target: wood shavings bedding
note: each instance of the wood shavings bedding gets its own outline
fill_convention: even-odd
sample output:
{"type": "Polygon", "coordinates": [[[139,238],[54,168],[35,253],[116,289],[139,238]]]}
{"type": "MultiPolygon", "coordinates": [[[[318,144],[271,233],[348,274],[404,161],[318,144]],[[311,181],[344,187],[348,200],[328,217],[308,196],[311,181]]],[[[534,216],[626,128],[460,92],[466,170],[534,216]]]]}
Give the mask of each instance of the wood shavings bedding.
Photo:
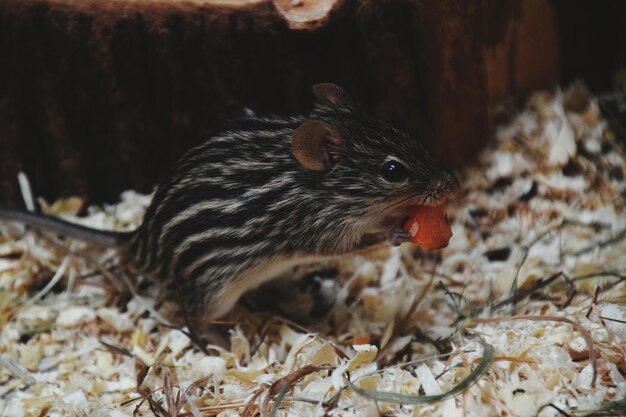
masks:
{"type": "MultiPolygon", "coordinates": [[[[0,416],[50,415],[129,416],[133,415],[184,416],[459,416],[549,416],[590,413],[608,402],[626,398],[626,278],[625,154],[598,112],[595,100],[575,112],[568,109],[562,93],[537,93],[513,120],[498,130],[494,145],[483,154],[479,163],[459,176],[464,190],[448,209],[454,234],[449,247],[437,254],[420,252],[409,245],[363,256],[353,256],[315,271],[300,272],[301,280],[287,278],[245,297],[225,324],[230,330],[230,350],[209,345],[209,356],[197,349],[182,330],[163,325],[146,310],[146,303],[118,292],[85,257],[77,256],[20,226],[0,222],[0,416]],[[460,395],[434,403],[413,405],[371,401],[346,386],[346,377],[362,389],[420,395],[438,395],[451,389],[473,370],[484,355],[484,343],[494,347],[496,356],[486,372],[460,395]]],[[[94,227],[128,229],[138,224],[150,198],[127,191],[117,206],[90,209],[88,216],[79,220],[73,214],[79,205],[74,199],[44,206],[47,211],[94,227]]],[[[87,251],[97,263],[111,264],[115,253],[89,251],[79,242],[65,242],[70,250],[87,251]]],[[[154,288],[146,288],[142,297],[154,301],[154,288]]],[[[162,312],[172,306],[159,303],[162,312]]]]}

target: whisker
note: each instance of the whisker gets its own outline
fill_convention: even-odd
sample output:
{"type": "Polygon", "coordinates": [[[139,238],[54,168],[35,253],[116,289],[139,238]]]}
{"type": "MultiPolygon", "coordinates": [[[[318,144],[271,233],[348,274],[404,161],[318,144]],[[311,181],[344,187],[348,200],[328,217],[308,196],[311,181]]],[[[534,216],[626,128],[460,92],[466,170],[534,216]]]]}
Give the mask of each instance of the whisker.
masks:
{"type": "Polygon", "coordinates": [[[413,199],[415,199],[415,203],[417,204],[421,200],[419,197],[415,196],[409,196],[407,197],[397,201],[390,205],[384,208],[386,209],[390,209],[402,204],[413,199]]]}
{"type": "Polygon", "coordinates": [[[416,200],[416,204],[419,202],[420,198],[416,196],[409,196],[396,201],[395,201],[388,205],[384,205],[377,210],[376,214],[380,214],[393,208],[403,204],[410,200],[415,199],[416,200]]]}

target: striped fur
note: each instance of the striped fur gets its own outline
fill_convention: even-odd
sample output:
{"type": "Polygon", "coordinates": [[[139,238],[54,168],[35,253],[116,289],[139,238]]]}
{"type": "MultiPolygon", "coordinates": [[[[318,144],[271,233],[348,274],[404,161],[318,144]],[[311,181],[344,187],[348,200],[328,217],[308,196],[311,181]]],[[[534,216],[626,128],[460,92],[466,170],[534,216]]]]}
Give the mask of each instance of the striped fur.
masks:
{"type": "Polygon", "coordinates": [[[229,129],[191,150],[175,165],[167,180],[159,187],[140,227],[126,248],[126,258],[137,270],[164,280],[171,279],[184,293],[192,314],[212,318],[225,314],[242,292],[268,279],[296,262],[344,254],[386,240],[389,229],[405,215],[409,206],[443,199],[456,188],[456,179],[439,168],[421,144],[402,131],[366,115],[352,104],[334,108],[319,104],[308,117],[276,118],[247,117],[237,122],[229,129]],[[291,138],[294,131],[303,121],[311,119],[323,120],[339,129],[345,142],[345,151],[329,172],[312,172],[301,167],[291,153],[291,138]],[[386,182],[380,173],[382,166],[390,158],[395,158],[410,168],[410,180],[398,184],[386,182]]]}

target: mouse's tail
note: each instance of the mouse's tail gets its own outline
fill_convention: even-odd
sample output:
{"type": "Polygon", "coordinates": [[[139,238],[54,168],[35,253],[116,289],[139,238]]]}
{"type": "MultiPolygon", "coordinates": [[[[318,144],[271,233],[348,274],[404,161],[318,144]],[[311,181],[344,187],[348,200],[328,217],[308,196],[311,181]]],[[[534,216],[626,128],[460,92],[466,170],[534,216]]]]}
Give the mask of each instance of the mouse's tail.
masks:
{"type": "Polygon", "coordinates": [[[102,230],[91,228],[70,222],[59,218],[38,213],[21,210],[0,207],[0,221],[3,220],[19,222],[32,227],[46,231],[51,231],[65,236],[82,240],[88,243],[100,246],[120,246],[129,241],[133,235],[133,232],[118,232],[102,230]]]}

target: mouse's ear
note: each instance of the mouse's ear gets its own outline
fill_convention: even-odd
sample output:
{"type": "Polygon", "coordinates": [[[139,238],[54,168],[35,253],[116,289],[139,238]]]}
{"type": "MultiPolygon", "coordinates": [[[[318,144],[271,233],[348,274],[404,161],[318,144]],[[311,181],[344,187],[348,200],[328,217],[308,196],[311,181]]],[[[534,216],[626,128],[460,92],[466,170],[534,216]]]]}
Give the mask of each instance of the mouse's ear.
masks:
{"type": "Polygon", "coordinates": [[[350,96],[340,87],[332,83],[320,83],[313,86],[313,92],[314,94],[322,104],[330,106],[348,106],[352,104],[352,100],[350,96]]]}
{"type": "Polygon", "coordinates": [[[304,122],[294,131],[291,142],[293,155],[304,168],[314,171],[328,171],[339,158],[343,147],[343,139],[337,128],[329,124],[319,120],[309,120],[304,122]]]}

